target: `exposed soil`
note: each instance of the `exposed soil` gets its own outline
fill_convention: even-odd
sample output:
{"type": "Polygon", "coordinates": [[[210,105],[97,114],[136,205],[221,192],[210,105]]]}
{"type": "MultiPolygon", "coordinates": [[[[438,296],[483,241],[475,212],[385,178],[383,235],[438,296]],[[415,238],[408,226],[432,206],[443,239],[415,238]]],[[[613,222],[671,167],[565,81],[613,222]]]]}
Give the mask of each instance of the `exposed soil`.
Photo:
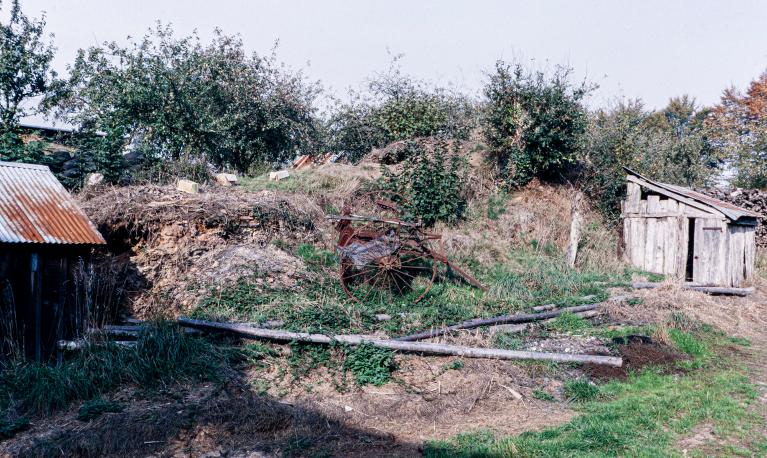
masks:
{"type": "Polygon", "coordinates": [[[616,348],[623,359],[623,365],[619,367],[589,364],[584,365],[584,370],[591,378],[599,380],[625,380],[631,372],[637,372],[647,366],[656,367],[667,373],[671,373],[681,371],[677,366],[677,362],[688,359],[688,356],[667,345],[653,342],[648,338],[643,336],[630,336],[620,340],[616,348]]]}

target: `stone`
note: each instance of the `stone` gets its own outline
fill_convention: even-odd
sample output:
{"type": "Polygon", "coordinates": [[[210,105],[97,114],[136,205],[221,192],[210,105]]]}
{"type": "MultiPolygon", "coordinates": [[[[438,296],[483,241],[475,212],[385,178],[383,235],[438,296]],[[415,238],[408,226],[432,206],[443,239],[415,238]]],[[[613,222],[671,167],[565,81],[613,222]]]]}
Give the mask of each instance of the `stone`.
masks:
{"type": "Polygon", "coordinates": [[[86,178],[85,185],[89,187],[91,186],[95,186],[102,183],[104,179],[104,175],[100,173],[90,173],[92,174],[88,174],[86,178]]]}
{"type": "Polygon", "coordinates": [[[217,173],[214,178],[217,183],[222,186],[232,186],[238,184],[238,178],[235,174],[223,173],[217,173]]]}
{"type": "Polygon", "coordinates": [[[287,170],[283,170],[275,172],[270,172],[269,179],[273,181],[279,181],[283,179],[287,178],[291,175],[290,174],[287,170]]]}
{"type": "Polygon", "coordinates": [[[195,194],[199,193],[199,186],[196,182],[189,180],[183,179],[179,179],[177,183],[177,190],[187,193],[191,194],[195,194]]]}

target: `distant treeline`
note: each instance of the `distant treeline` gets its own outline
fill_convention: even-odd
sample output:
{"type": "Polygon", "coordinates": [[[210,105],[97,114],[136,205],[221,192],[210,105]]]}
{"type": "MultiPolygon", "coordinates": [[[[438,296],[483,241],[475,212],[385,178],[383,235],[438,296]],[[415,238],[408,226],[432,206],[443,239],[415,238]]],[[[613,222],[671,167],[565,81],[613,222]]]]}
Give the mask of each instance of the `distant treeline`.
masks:
{"type": "Polygon", "coordinates": [[[726,170],[738,187],[767,187],[767,73],[756,79],[744,93],[727,87],[718,106],[702,107],[686,94],[671,99],[665,109],[648,111],[639,100],[622,101],[600,109],[588,110],[583,101],[595,87],[587,81],[574,81],[570,68],[558,67],[548,73],[501,61],[490,66],[482,95],[474,96],[402,74],[396,58],[387,70],[372,76],[362,88],[339,100],[325,93],[323,86],[281,63],[273,51],[265,55],[247,53],[240,38],[217,31],[209,43],[196,36],[176,37],[169,26],[157,25],[142,38],[123,45],[113,42],[81,50],[63,77],[50,68],[55,51],[42,19],[29,18],[15,0],[8,6],[8,21],[0,24],[0,160],[46,163],[51,157],[44,142],[22,137],[19,119],[42,112],[77,126],[67,143],[76,153],[62,178],[69,187],[78,187],[87,173],[100,172],[112,183],[161,179],[180,174],[202,179],[212,168],[255,174],[283,165],[298,155],[333,152],[354,163],[373,149],[398,140],[438,137],[444,140],[478,139],[487,145],[487,159],[494,164],[499,184],[511,187],[523,185],[533,179],[572,182],[588,192],[607,215],[615,215],[622,190],[622,166],[628,166],[661,180],[687,186],[708,186],[726,170]]]}

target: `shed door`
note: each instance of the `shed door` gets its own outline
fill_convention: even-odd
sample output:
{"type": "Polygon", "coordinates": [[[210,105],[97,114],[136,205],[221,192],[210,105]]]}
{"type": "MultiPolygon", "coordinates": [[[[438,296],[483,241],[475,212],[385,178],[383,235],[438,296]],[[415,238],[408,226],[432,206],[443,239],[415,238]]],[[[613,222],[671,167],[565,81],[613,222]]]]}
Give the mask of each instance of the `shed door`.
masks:
{"type": "Polygon", "coordinates": [[[722,285],[730,283],[727,278],[726,239],[726,223],[719,219],[695,218],[694,241],[693,274],[693,282],[709,285],[722,285]]]}

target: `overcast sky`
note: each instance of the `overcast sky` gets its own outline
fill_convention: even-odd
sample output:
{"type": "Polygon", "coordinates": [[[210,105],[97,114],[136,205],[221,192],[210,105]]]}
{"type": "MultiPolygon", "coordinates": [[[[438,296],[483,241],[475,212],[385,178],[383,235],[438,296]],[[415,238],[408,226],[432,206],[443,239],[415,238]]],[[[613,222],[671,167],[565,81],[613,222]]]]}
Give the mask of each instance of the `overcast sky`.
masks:
{"type": "Polygon", "coordinates": [[[387,67],[391,54],[404,54],[401,65],[407,73],[444,84],[451,83],[471,93],[480,92],[487,71],[497,59],[524,61],[539,68],[562,63],[573,67],[578,77],[586,77],[601,87],[590,99],[590,106],[602,106],[617,98],[642,98],[649,107],[661,107],[673,96],[688,93],[704,104],[716,103],[723,88],[733,84],[741,88],[767,68],[767,1],[613,1],[420,1],[412,0],[358,1],[131,0],[22,0],[22,8],[30,15],[47,14],[48,30],[54,33],[57,49],[56,68],[63,72],[79,49],[113,40],[124,43],[127,36],[141,37],[156,20],[172,23],[179,36],[197,30],[205,40],[216,26],[228,34],[240,34],[247,49],[266,54],[279,39],[278,58],[295,68],[305,68],[305,73],[341,95],[346,87],[358,87],[365,78],[387,67]]]}

